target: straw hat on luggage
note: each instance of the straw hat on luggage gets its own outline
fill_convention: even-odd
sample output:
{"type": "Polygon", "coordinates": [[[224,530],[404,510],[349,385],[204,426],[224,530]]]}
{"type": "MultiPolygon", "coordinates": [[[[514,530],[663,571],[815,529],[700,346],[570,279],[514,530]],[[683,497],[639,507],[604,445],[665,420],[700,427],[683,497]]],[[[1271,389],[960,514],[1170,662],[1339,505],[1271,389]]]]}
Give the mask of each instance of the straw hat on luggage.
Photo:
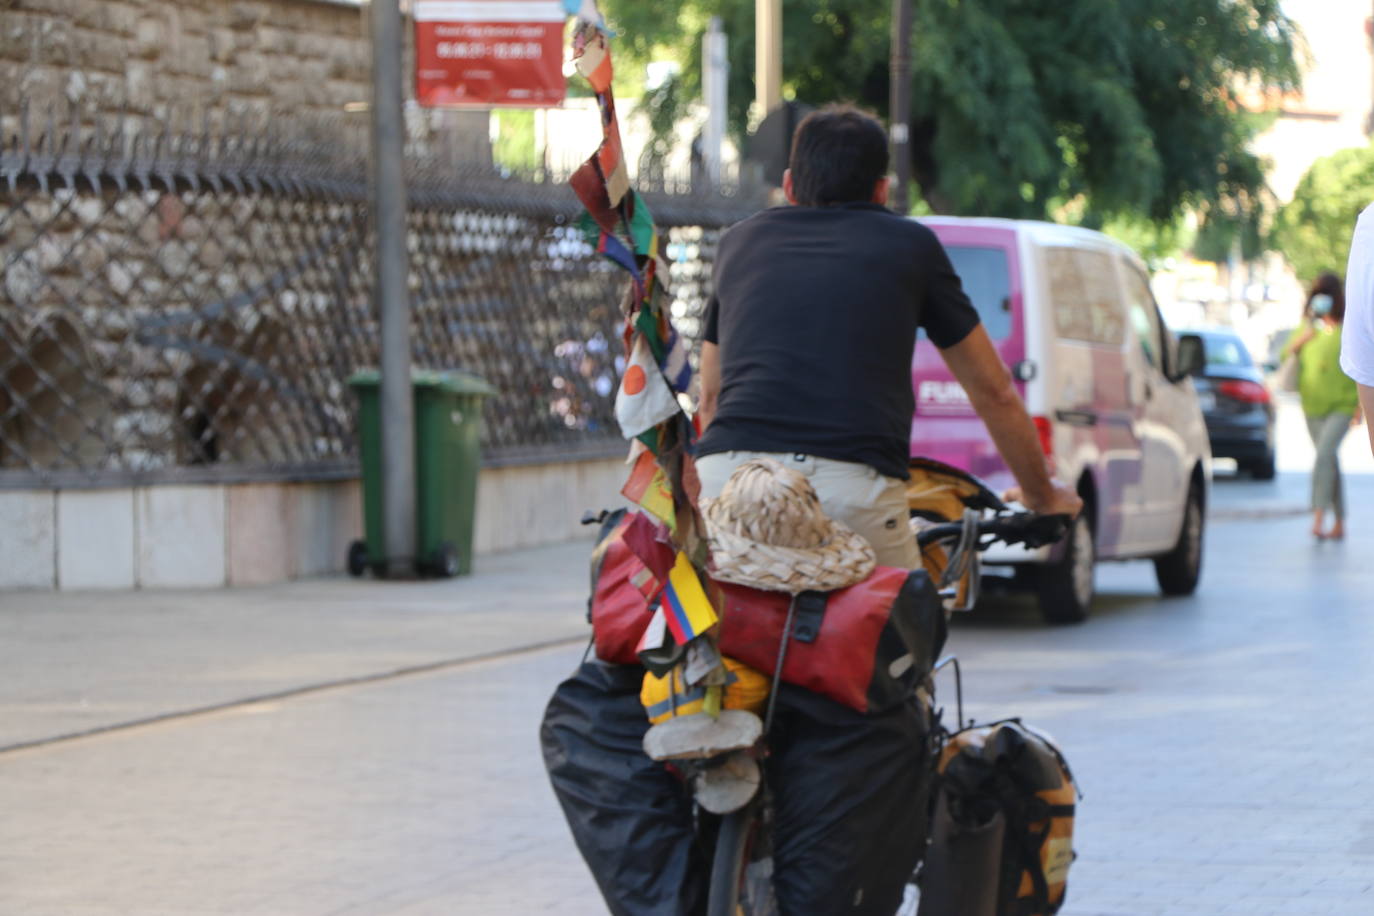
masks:
{"type": "Polygon", "coordinates": [[[850,586],[868,577],[877,563],[872,546],[853,529],[824,515],[818,496],[806,476],[770,458],[756,458],[737,466],[718,497],[703,501],[703,515],[711,553],[712,575],[716,580],[763,589],[796,594],[805,591],[829,591],[850,586]]]}

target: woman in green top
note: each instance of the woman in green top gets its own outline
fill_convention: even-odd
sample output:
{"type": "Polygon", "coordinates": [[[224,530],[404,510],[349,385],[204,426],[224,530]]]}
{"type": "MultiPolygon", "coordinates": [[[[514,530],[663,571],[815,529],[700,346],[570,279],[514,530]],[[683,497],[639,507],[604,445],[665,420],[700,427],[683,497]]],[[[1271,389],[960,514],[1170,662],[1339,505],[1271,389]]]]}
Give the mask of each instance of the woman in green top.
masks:
{"type": "Polygon", "coordinates": [[[1293,333],[1284,350],[1285,355],[1296,354],[1299,362],[1298,388],[1309,432],[1316,447],[1316,458],[1312,478],[1313,535],[1319,538],[1341,539],[1344,535],[1345,504],[1337,453],[1346,432],[1361,421],[1356,384],[1341,371],[1339,364],[1341,330],[1345,309],[1341,279],[1334,274],[1323,273],[1310,292],[1304,314],[1311,322],[1293,333]],[[1334,514],[1334,523],[1328,531],[1324,529],[1324,516],[1328,508],[1334,514]]]}

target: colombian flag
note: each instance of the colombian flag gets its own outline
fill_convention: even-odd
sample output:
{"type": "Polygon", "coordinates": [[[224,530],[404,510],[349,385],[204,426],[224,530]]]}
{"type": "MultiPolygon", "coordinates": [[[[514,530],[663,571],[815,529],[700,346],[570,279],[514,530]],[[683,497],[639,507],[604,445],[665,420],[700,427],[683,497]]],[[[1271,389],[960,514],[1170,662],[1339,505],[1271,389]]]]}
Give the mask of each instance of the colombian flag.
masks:
{"type": "Polygon", "coordinates": [[[662,603],[667,625],[679,645],[685,645],[692,639],[707,631],[718,622],[718,618],[691,564],[683,552],[679,551],[662,594],[662,603]]]}

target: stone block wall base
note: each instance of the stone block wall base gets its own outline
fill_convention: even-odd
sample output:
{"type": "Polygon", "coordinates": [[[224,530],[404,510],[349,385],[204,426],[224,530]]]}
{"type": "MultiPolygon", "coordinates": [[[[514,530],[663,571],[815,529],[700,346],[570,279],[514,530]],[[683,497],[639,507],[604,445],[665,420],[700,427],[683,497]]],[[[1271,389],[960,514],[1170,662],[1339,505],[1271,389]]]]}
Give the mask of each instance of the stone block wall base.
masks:
{"type": "MultiPolygon", "coordinates": [[[[333,482],[160,486],[98,490],[0,491],[0,589],[104,589],[209,587],[271,584],[295,578],[343,572],[349,543],[363,536],[362,494],[359,480],[333,482]]],[[[629,471],[620,459],[481,470],[473,546],[477,555],[592,537],[594,529],[579,525],[582,512],[625,505],[619,491],[629,471]]]]}
{"type": "Polygon", "coordinates": [[[50,491],[0,492],[0,589],[52,589],[56,582],[56,495],[50,491]]]}
{"type": "Polygon", "coordinates": [[[226,499],[228,492],[240,488],[217,486],[162,486],[136,490],[138,520],[138,585],[145,587],[212,587],[226,583],[226,499]]]}
{"type": "Polygon", "coordinates": [[[137,580],[137,547],[136,502],[134,491],[129,489],[84,491],[60,491],[55,494],[57,539],[55,546],[55,564],[57,571],[57,588],[64,590],[91,589],[126,589],[134,586],[137,580]]]}

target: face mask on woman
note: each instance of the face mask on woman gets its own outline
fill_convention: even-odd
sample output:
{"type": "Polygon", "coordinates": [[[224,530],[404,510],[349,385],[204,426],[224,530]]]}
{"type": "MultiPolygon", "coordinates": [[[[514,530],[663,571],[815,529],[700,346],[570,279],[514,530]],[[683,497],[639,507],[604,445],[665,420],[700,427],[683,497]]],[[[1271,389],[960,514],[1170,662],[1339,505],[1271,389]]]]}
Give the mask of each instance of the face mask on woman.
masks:
{"type": "Polygon", "coordinates": [[[1331,296],[1320,292],[1312,297],[1310,303],[1310,307],[1313,315],[1319,317],[1324,317],[1330,314],[1334,305],[1334,301],[1331,296]]]}

